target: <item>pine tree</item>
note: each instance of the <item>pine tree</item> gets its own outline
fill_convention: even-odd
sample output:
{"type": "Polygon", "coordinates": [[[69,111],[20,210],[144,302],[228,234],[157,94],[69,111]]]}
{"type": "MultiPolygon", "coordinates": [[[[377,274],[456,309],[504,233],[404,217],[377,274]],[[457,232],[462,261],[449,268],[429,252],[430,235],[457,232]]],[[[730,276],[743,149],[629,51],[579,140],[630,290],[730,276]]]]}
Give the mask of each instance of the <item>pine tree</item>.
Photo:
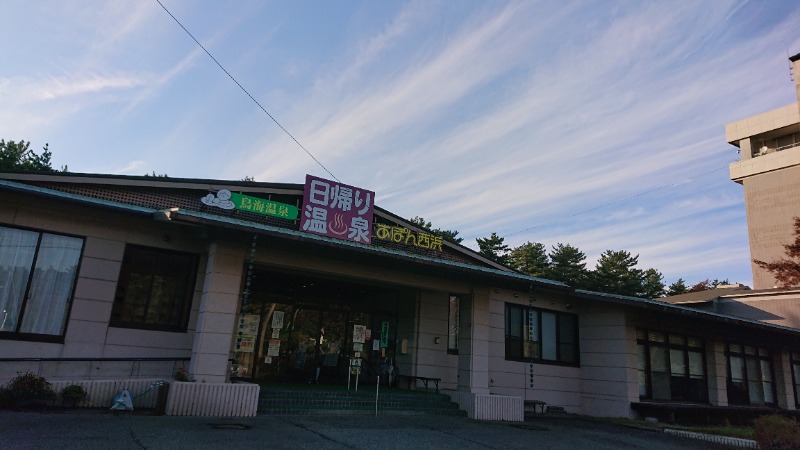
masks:
{"type": "Polygon", "coordinates": [[[679,278],[678,280],[669,285],[667,289],[666,296],[680,295],[688,292],[688,288],[685,284],[685,280],[679,278]]]}
{"type": "Polygon", "coordinates": [[[644,272],[634,267],[638,264],[638,255],[633,256],[627,251],[617,251],[607,250],[599,258],[595,269],[590,278],[591,282],[591,288],[597,291],[629,296],[636,296],[641,294],[643,290],[644,272]]]}
{"type": "Polygon", "coordinates": [[[493,232],[490,237],[484,238],[477,238],[476,241],[479,247],[479,253],[485,257],[493,261],[504,265],[508,265],[509,249],[508,245],[504,244],[504,238],[499,236],[493,232]]]}
{"type": "Polygon", "coordinates": [[[588,277],[589,273],[586,268],[586,255],[577,248],[567,244],[558,243],[554,246],[549,254],[550,264],[546,278],[563,282],[573,287],[583,289],[588,287],[588,277]]]}
{"type": "MultiPolygon", "coordinates": [[[[54,171],[50,161],[52,154],[49,150],[48,144],[45,145],[41,154],[36,153],[30,149],[30,143],[23,140],[17,142],[0,139],[0,170],[16,170],[39,171],[46,171],[50,172],[54,171]]],[[[66,172],[66,166],[62,169],[66,172]]]]}
{"type": "Polygon", "coordinates": [[[516,270],[526,274],[530,276],[542,278],[546,276],[550,266],[550,262],[546,252],[546,247],[540,243],[527,242],[511,250],[509,257],[509,265],[516,270]]]}

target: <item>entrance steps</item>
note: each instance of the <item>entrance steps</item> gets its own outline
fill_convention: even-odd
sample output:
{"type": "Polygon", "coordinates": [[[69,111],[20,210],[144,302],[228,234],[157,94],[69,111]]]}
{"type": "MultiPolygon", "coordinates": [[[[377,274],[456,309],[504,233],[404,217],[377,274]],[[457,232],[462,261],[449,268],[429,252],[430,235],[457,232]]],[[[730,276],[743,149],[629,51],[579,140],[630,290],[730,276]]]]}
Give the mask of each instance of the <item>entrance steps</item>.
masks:
{"type": "MultiPolygon", "coordinates": [[[[358,391],[348,390],[339,386],[293,385],[281,385],[270,384],[262,386],[258,406],[258,414],[265,415],[298,414],[320,414],[325,415],[348,414],[376,414],[376,398],[375,386],[360,386],[358,391]]],[[[377,409],[379,415],[441,415],[466,416],[466,412],[460,410],[457,404],[452,402],[449,396],[430,392],[407,390],[381,386],[379,393],[377,409]]]]}

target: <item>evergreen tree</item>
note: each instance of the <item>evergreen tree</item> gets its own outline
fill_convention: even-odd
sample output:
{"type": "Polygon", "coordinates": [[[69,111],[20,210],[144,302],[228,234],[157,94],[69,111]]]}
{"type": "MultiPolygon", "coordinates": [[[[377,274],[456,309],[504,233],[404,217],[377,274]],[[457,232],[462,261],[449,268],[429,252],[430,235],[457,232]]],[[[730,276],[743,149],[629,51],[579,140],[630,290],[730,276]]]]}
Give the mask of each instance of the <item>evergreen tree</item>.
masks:
{"type": "MultiPolygon", "coordinates": [[[[11,141],[7,141],[0,139],[0,170],[16,170],[39,171],[54,171],[50,160],[52,155],[46,143],[41,154],[36,153],[30,149],[30,143],[23,140],[17,142],[11,141]]],[[[61,170],[66,171],[66,166],[61,170]]]]}
{"type": "Polygon", "coordinates": [[[540,243],[527,242],[511,250],[509,257],[509,265],[516,270],[531,276],[542,278],[546,276],[550,265],[550,262],[546,252],[546,247],[540,243]]]}
{"type": "Polygon", "coordinates": [[[549,254],[550,264],[546,278],[563,282],[573,287],[583,289],[588,287],[588,272],[586,268],[586,255],[577,248],[567,244],[558,243],[554,246],[549,254]]]}
{"type": "Polygon", "coordinates": [[[599,258],[595,269],[590,278],[591,288],[597,291],[629,296],[636,296],[641,294],[643,290],[644,274],[641,270],[634,268],[638,263],[638,255],[632,256],[628,251],[617,251],[607,250],[599,258]]]}
{"type": "Polygon", "coordinates": [[[485,257],[491,260],[504,265],[508,265],[509,251],[508,245],[504,244],[504,238],[499,236],[493,232],[490,237],[484,238],[477,238],[476,241],[479,247],[479,253],[485,257]]]}
{"type": "Polygon", "coordinates": [[[654,268],[651,268],[644,271],[643,282],[643,288],[638,296],[645,298],[651,299],[665,296],[665,285],[663,282],[663,275],[654,268]]]}
{"type": "Polygon", "coordinates": [[[666,296],[680,295],[688,292],[688,288],[685,284],[685,281],[680,277],[678,280],[669,285],[667,289],[666,296]]]}

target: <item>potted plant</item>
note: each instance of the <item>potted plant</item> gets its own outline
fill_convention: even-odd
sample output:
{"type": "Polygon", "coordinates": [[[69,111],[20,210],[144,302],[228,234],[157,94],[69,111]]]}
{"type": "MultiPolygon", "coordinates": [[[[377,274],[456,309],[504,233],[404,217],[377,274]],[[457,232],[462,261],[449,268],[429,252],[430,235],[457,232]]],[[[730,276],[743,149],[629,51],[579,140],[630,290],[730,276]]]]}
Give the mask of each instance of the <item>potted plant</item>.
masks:
{"type": "Polygon", "coordinates": [[[28,372],[23,374],[19,374],[12,379],[7,388],[10,392],[16,407],[33,406],[52,406],[56,394],[51,387],[51,384],[44,378],[32,373],[28,372]]]}
{"type": "Polygon", "coordinates": [[[62,400],[62,405],[66,407],[76,407],[79,402],[85,397],[86,393],[83,387],[76,384],[66,386],[61,392],[62,400]]]}

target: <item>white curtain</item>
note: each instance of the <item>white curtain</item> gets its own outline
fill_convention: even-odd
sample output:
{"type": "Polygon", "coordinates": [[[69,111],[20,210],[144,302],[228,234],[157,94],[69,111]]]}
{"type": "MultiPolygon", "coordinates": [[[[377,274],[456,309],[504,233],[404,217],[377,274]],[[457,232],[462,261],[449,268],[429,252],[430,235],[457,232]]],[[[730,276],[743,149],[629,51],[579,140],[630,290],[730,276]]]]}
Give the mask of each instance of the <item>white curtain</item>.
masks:
{"type": "Polygon", "coordinates": [[[39,233],[29,231],[0,227],[0,331],[16,331],[17,325],[21,311],[23,300],[30,274],[30,270],[35,253],[39,233]]]}
{"type": "Polygon", "coordinates": [[[43,234],[32,281],[29,298],[26,305],[20,332],[37,334],[62,335],[71,297],[83,243],[82,239],[71,237],[47,234],[43,234]]]}

